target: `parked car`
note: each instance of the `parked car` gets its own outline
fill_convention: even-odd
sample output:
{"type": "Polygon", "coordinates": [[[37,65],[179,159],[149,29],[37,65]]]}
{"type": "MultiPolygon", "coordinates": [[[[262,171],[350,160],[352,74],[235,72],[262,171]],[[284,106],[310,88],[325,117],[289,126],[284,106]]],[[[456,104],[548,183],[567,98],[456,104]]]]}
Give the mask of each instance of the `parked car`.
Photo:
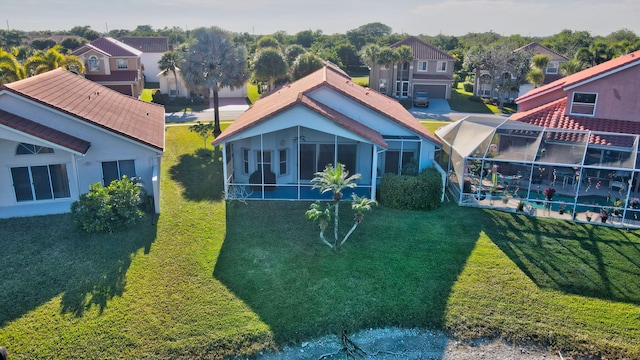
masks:
{"type": "Polygon", "coordinates": [[[413,105],[416,106],[421,106],[428,107],[429,105],[429,100],[428,93],[426,92],[419,91],[414,94],[413,101],[413,105]]]}

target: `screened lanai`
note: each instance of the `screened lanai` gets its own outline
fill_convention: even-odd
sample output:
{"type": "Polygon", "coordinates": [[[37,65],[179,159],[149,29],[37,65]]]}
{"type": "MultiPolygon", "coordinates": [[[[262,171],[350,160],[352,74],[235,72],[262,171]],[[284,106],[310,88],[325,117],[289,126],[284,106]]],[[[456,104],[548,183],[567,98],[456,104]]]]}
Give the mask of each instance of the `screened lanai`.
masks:
{"type": "Polygon", "coordinates": [[[447,191],[462,205],[484,206],[528,212],[533,215],[556,217],[584,221],[590,221],[625,226],[640,226],[640,165],[638,161],[638,135],[598,132],[578,129],[570,130],[540,127],[499,117],[471,116],[441,128],[435,133],[443,142],[444,155],[438,161],[443,168],[448,170],[447,191]]]}

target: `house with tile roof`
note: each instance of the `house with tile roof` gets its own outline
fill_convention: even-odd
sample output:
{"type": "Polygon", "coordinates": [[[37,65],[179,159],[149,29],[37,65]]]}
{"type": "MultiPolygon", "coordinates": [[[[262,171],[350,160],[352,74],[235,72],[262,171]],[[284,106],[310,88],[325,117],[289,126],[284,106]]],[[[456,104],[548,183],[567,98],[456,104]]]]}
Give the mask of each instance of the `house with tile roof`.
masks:
{"type": "Polygon", "coordinates": [[[62,69],[56,69],[33,77],[0,86],[0,153],[4,155],[0,159],[0,218],[54,214],[69,212],[71,203],[77,200],[81,194],[88,192],[90,185],[98,182],[106,184],[125,175],[139,179],[148,193],[153,196],[155,209],[159,212],[159,179],[161,159],[164,149],[164,107],[144,102],[125,95],[62,69]]]}
{"type": "Polygon", "coordinates": [[[119,41],[129,46],[142,52],[141,57],[145,82],[159,82],[158,75],[160,73],[160,69],[158,63],[164,53],[172,50],[167,37],[131,36],[133,37],[122,37],[118,38],[119,41]]]}
{"type": "Polygon", "coordinates": [[[598,214],[607,214],[599,219],[610,225],[640,228],[640,105],[637,95],[640,91],[640,50],[619,57],[539,87],[516,99],[520,111],[508,118],[468,118],[439,129],[436,133],[443,143],[452,161],[441,165],[449,171],[448,189],[461,204],[489,205],[488,192],[496,193],[500,197],[506,197],[512,209],[522,200],[540,215],[562,217],[569,220],[588,221],[598,214]],[[544,196],[545,189],[554,189],[555,197],[544,196]]]}
{"type": "MultiPolygon", "coordinates": [[[[532,42],[513,51],[513,53],[525,53],[530,57],[537,55],[548,55],[551,60],[544,71],[544,80],[543,84],[548,84],[562,77],[560,70],[560,66],[569,60],[567,58],[536,42],[532,42]]],[[[500,69],[494,72],[479,68],[475,70],[474,91],[477,96],[489,98],[498,98],[498,92],[495,79],[499,76],[504,76],[505,74],[512,75],[512,69],[500,69]]],[[[520,96],[533,89],[533,85],[527,82],[525,82],[519,85],[519,89],[516,93],[515,91],[508,97],[513,101],[516,97],[520,96]]]]}
{"type": "Polygon", "coordinates": [[[456,59],[445,52],[425,42],[414,36],[410,36],[389,46],[394,50],[405,44],[411,48],[414,60],[410,63],[389,65],[373,64],[370,70],[369,83],[370,88],[374,89],[388,96],[399,98],[411,98],[416,91],[427,91],[430,98],[436,98],[449,99],[453,80],[453,72],[456,59]]]}
{"type": "Polygon", "coordinates": [[[124,43],[110,37],[102,37],[81,46],[73,51],[72,54],[78,56],[85,64],[85,77],[90,80],[110,88],[119,92],[136,98],[139,97],[144,87],[144,80],[142,60],[142,52],[124,43]]]}
{"type": "Polygon", "coordinates": [[[301,79],[273,91],[258,101],[227,128],[213,143],[222,146],[222,158],[226,160],[223,168],[227,198],[241,196],[253,199],[296,199],[313,200],[325,198],[317,189],[312,189],[311,179],[328,164],[343,163],[350,174],[362,174],[353,192],[375,199],[377,188],[382,175],[388,172],[401,174],[406,164],[415,162],[421,170],[434,164],[434,155],[440,148],[440,141],[417,121],[399,102],[376,91],[356,85],[343,72],[331,66],[325,66],[319,70],[301,79]]]}

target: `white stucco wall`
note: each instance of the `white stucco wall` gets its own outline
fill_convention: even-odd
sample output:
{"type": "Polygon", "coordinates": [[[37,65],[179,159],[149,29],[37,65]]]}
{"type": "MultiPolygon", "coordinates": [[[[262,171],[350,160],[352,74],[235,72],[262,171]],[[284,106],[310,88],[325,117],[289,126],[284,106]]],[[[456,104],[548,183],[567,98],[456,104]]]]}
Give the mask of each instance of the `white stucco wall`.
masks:
{"type": "Polygon", "coordinates": [[[159,65],[158,67],[158,62],[162,56],[162,53],[143,53],[141,56],[141,61],[144,66],[144,69],[143,73],[145,77],[145,82],[159,82],[158,75],[160,72],[159,65]]]}
{"type": "Polygon", "coordinates": [[[41,105],[34,104],[20,98],[6,94],[0,94],[0,109],[4,110],[90,142],[91,146],[86,154],[76,155],[61,147],[54,144],[49,144],[11,129],[0,127],[0,153],[4,155],[0,159],[0,217],[25,216],[32,214],[68,212],[70,203],[76,200],[80,194],[88,191],[91,184],[102,181],[102,161],[134,160],[136,172],[149,194],[153,194],[152,179],[153,166],[159,166],[161,152],[129,139],[52,110],[41,105]],[[16,166],[56,164],[65,162],[70,185],[71,199],[52,201],[56,206],[39,201],[18,203],[15,199],[10,168],[16,166]],[[25,155],[15,156],[16,148],[20,142],[35,144],[54,148],[55,154],[25,155]]]}

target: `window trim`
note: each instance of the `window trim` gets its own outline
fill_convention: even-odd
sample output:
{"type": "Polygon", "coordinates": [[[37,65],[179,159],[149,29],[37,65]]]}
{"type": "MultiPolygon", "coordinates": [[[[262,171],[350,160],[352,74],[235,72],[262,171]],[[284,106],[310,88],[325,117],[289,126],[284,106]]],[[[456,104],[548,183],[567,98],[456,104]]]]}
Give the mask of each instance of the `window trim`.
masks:
{"type": "Polygon", "coordinates": [[[288,148],[281,148],[283,149],[278,149],[278,167],[279,175],[281,176],[288,175],[289,173],[288,153],[288,148]],[[282,168],[283,164],[285,170],[286,171],[282,172],[282,168]],[[284,160],[282,154],[284,151],[284,160]]]}
{"type": "Polygon", "coordinates": [[[417,71],[420,72],[428,72],[428,61],[423,61],[421,60],[417,62],[417,71]],[[424,69],[419,65],[424,64],[424,69]]]}
{"type": "Polygon", "coordinates": [[[437,65],[436,72],[447,72],[447,66],[448,68],[447,61],[438,61],[437,65]],[[441,64],[444,64],[444,69],[442,69],[441,64]]]}
{"type": "Polygon", "coordinates": [[[593,117],[595,117],[598,98],[598,93],[592,92],[582,92],[576,91],[572,93],[571,98],[570,111],[570,115],[593,117]],[[591,95],[595,95],[594,101],[593,103],[579,102],[575,102],[575,98],[577,94],[591,95]],[[584,106],[587,107],[592,106],[592,110],[591,114],[585,113],[574,112],[574,105],[584,106]]]}
{"type": "Polygon", "coordinates": [[[19,143],[16,149],[15,154],[16,156],[23,155],[33,155],[50,154],[54,154],[55,152],[53,148],[34,144],[26,143],[19,143]],[[25,149],[23,150],[27,152],[20,152],[20,149],[25,149]]]}
{"type": "MultiPolygon", "coordinates": [[[[123,176],[128,174],[123,174],[121,168],[121,162],[127,161],[131,161],[133,164],[134,176],[130,176],[129,178],[133,178],[139,176],[137,175],[135,159],[124,159],[122,160],[101,161],[101,165],[102,179],[103,186],[107,186],[111,183],[107,184],[105,181],[104,164],[107,163],[115,163],[118,174],[118,176],[117,180],[121,180],[123,176]]],[[[114,179],[110,181],[113,181],[117,179],[114,179]]]]}
{"type": "Polygon", "coordinates": [[[552,62],[549,62],[545,70],[545,73],[548,74],[558,74],[560,65],[559,62],[555,61],[550,61],[552,62]],[[550,71],[550,69],[552,69],[555,71],[550,71]]]}
{"type": "MultiPolygon", "coordinates": [[[[14,200],[18,203],[37,202],[58,201],[72,198],[71,197],[71,187],[69,181],[69,176],[66,163],[60,163],[56,164],[34,164],[22,166],[12,166],[10,169],[12,183],[11,184],[14,189],[14,200]],[[49,193],[51,198],[37,199],[37,192],[35,185],[36,180],[33,175],[33,168],[39,168],[42,167],[46,167],[47,171],[47,177],[49,193]],[[19,200],[16,190],[16,185],[14,169],[26,169],[29,183],[28,184],[30,191],[31,198],[19,200]],[[63,192],[65,196],[57,196],[52,174],[53,174],[52,167],[60,167],[61,172],[64,176],[63,181],[59,185],[63,185],[63,188],[58,190],[63,192]]],[[[41,181],[45,179],[37,179],[41,181]]]]}
{"type": "Polygon", "coordinates": [[[129,68],[128,63],[128,59],[124,58],[117,58],[116,61],[116,69],[119,70],[128,70],[129,68]],[[125,65],[124,67],[119,64],[124,63],[125,65]]]}
{"type": "Polygon", "coordinates": [[[92,72],[101,72],[100,59],[98,56],[94,55],[90,55],[87,59],[87,71],[92,72]]]}

